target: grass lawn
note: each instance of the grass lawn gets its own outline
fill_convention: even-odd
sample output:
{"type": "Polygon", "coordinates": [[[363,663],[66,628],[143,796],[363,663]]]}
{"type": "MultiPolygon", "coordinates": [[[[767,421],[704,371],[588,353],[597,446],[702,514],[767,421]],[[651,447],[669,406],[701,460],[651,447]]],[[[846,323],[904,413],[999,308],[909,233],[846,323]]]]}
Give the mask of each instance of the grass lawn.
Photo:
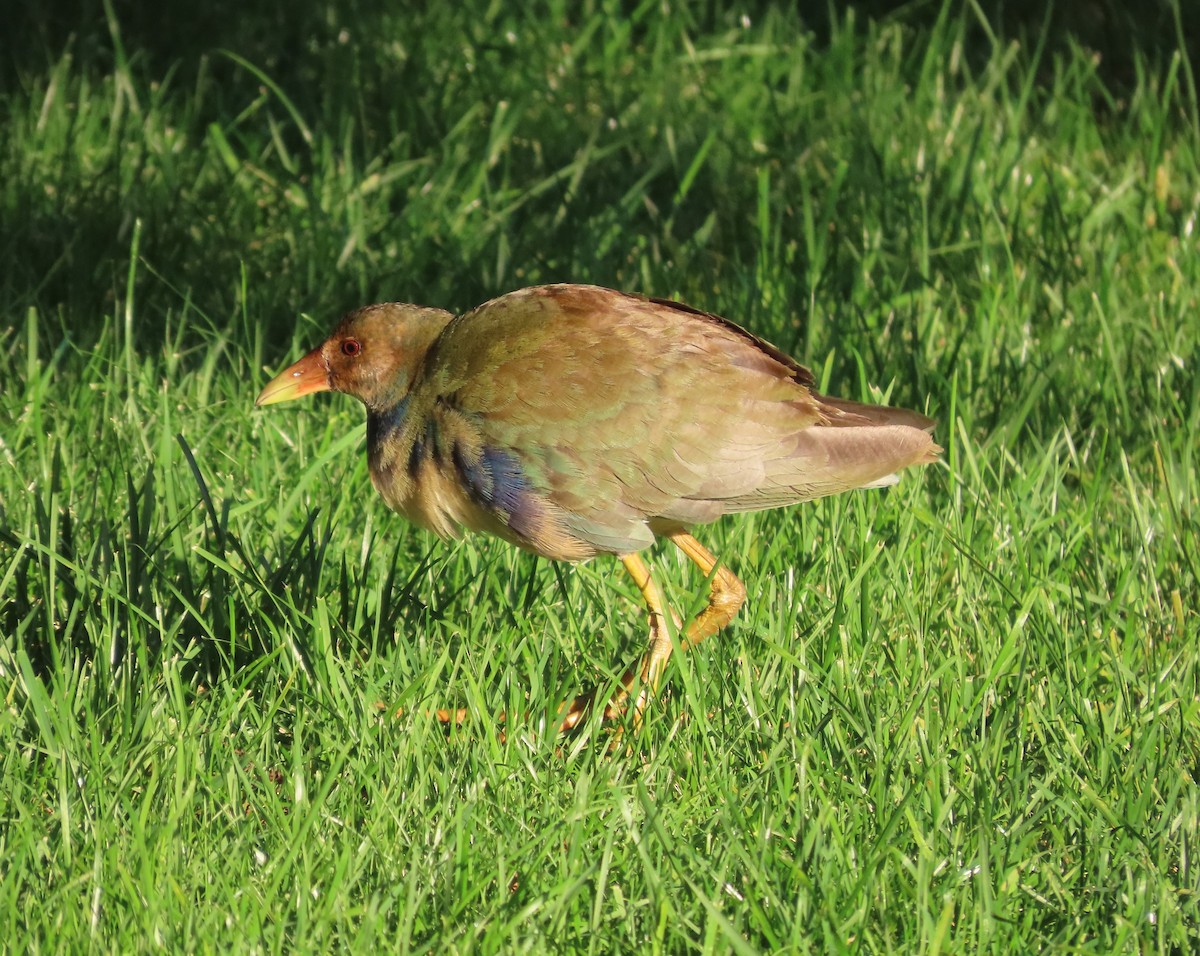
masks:
{"type": "MultiPolygon", "coordinates": [[[[1200,379],[1200,111],[1179,8],[1163,1],[1165,41],[1141,46],[1113,25],[1117,61],[1045,21],[999,24],[970,2],[803,20],[768,4],[458,4],[212,3],[178,17],[81,0],[76,21],[25,5],[0,80],[0,950],[15,952],[951,952],[1192,953],[1200,946],[1200,379]],[[391,298],[462,310],[504,291],[547,281],[583,281],[677,298],[727,316],[791,351],[835,394],[892,401],[936,416],[945,459],[890,488],[722,522],[697,532],[748,584],[748,606],[725,633],[671,663],[660,700],[618,743],[595,721],[569,740],[552,733],[555,707],[587,683],[612,680],[643,649],[643,609],[616,560],[557,566],[486,538],[445,545],[385,510],[367,479],[361,407],[341,395],[256,411],[253,398],[272,373],[319,341],[341,310],[391,298]],[[428,712],[452,705],[474,716],[448,732],[428,712]]],[[[707,589],[667,546],[649,554],[674,605],[695,614],[707,589]]]]}

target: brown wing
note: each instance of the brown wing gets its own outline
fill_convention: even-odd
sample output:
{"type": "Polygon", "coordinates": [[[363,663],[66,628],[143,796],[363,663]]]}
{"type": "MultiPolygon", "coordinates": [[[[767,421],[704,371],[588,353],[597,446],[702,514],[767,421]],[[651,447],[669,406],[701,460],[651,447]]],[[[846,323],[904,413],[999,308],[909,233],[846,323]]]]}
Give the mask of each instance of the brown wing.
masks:
{"type": "Polygon", "coordinates": [[[849,403],[825,403],[811,390],[812,376],[790,357],[724,319],[680,305],[587,286],[567,285],[531,288],[496,299],[450,323],[429,358],[428,373],[442,400],[475,429],[481,446],[519,461],[522,480],[552,508],[570,532],[599,550],[623,553],[648,546],[655,528],[709,522],[724,513],[772,507],[878,482],[900,467],[930,458],[935,447],[924,432],[905,424],[877,424],[849,403]],[[863,419],[856,428],[828,426],[849,424],[849,415],[863,419]]]}

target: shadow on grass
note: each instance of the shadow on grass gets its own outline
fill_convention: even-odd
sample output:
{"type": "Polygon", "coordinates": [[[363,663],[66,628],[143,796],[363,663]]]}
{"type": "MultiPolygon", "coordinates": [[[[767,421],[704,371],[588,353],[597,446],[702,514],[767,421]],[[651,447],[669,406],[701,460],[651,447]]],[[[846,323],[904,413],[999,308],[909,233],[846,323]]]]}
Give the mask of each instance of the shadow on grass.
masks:
{"type": "MultiPolygon", "coordinates": [[[[27,658],[35,675],[48,680],[85,667],[111,679],[145,676],[171,657],[182,657],[181,676],[196,685],[221,681],[281,652],[290,652],[310,674],[314,643],[329,642],[338,656],[356,657],[437,614],[415,592],[431,561],[429,553],[400,579],[398,554],[392,554],[385,583],[376,590],[342,560],[336,572],[327,567],[332,520],[321,521],[318,509],[308,509],[303,526],[270,557],[247,545],[230,522],[230,501],[215,502],[185,440],[178,438],[199,489],[200,501],[173,520],[165,516],[152,468],[140,482],[128,479],[124,513],[116,522],[102,515],[87,535],[77,535],[75,511],[62,496],[61,460],[56,457],[48,492],[35,497],[32,527],[24,533],[0,526],[0,573],[10,581],[9,598],[0,609],[0,629],[27,658]],[[321,598],[329,603],[328,634],[317,636],[314,609],[321,598]],[[362,607],[370,606],[369,625],[359,632],[343,623],[363,619],[362,607]]],[[[362,558],[363,569],[381,558],[369,550],[362,558]]]]}
{"type": "MultiPolygon", "coordinates": [[[[154,71],[161,74],[183,65],[188,68],[217,49],[231,49],[287,81],[304,72],[314,50],[380,35],[379,28],[406,14],[387,0],[291,3],[280,0],[221,0],[171,10],[166,29],[161,9],[133,0],[17,0],[15,13],[6,22],[9,52],[0,81],[7,85],[17,75],[56,60],[64,49],[73,48],[84,63],[107,70],[116,58],[136,52],[146,55],[154,71]]],[[[988,27],[980,23],[971,32],[972,43],[991,49],[990,33],[1004,41],[1031,40],[1044,33],[1052,50],[1076,44],[1100,54],[1104,79],[1117,85],[1136,83],[1136,57],[1163,62],[1183,43],[1194,63],[1200,48],[1200,9],[1184,0],[1152,0],[1134,5],[1122,0],[1064,0],[1048,5],[1038,0],[980,0],[977,6],[988,27]]],[[[858,22],[885,20],[902,22],[916,31],[928,31],[945,11],[958,16],[960,4],[903,0],[862,0],[849,4],[802,4],[800,18],[819,46],[829,43],[851,17],[858,22]]],[[[742,16],[759,21],[779,7],[773,0],[752,0],[737,4],[708,4],[689,13],[694,33],[714,33],[742,16]]],[[[495,4],[481,3],[464,15],[476,23],[497,19],[495,4]]],[[[621,13],[637,24],[640,2],[625,0],[621,13]]],[[[418,10],[408,9],[407,16],[415,24],[421,20],[418,10]]],[[[571,14],[563,13],[566,27],[571,14]]]]}
{"type": "MultiPolygon", "coordinates": [[[[20,0],[8,21],[0,87],[41,131],[0,166],[11,189],[0,192],[0,214],[13,225],[0,247],[11,267],[0,283],[0,303],[9,313],[65,311],[79,337],[120,297],[133,222],[142,223],[142,254],[175,288],[142,290],[140,320],[151,339],[182,292],[212,316],[246,312],[278,334],[303,310],[332,316],[379,295],[462,309],[529,281],[580,279],[631,287],[648,284],[628,263],[649,257],[662,262],[653,284],[667,289],[683,276],[711,274],[722,253],[705,248],[712,223],[719,221],[724,249],[755,249],[755,223],[737,212],[753,207],[755,193],[747,165],[766,170],[808,150],[805,136],[792,136],[728,170],[709,162],[687,169],[714,116],[684,113],[675,95],[638,105],[638,86],[613,91],[604,71],[627,65],[613,60],[581,61],[560,92],[546,91],[546,64],[527,62],[580,32],[566,6],[537,14],[484,3],[450,12],[365,0],[346,3],[219,0],[170,13],[130,0],[20,0]],[[594,122],[624,113],[620,129],[599,136],[594,122]],[[526,49],[504,39],[512,31],[540,34],[526,49]],[[487,186],[471,214],[470,182],[481,175],[487,186]],[[679,147],[658,142],[663,126],[672,127],[679,147]],[[94,102],[62,106],[84,89],[94,102]],[[234,298],[244,268],[246,302],[234,298]],[[45,102],[19,102],[26,87],[45,102]],[[469,46],[471,68],[455,65],[469,46]],[[283,283],[292,291],[287,302],[274,292],[283,283]],[[370,203],[354,202],[370,186],[370,203]],[[486,172],[472,165],[490,156],[486,172]]],[[[1009,41],[1021,41],[1024,56],[1044,44],[1038,77],[1049,80],[1053,55],[1076,46],[1097,51],[1099,80],[1118,92],[1139,83],[1139,58],[1162,68],[1182,43],[1200,43],[1200,10],[1163,0],[1130,6],[1118,0],[1062,0],[1058,4],[982,2],[982,19],[964,5],[867,0],[848,10],[821,3],[798,15],[764,2],[635,16],[629,2],[628,66],[646,65],[653,48],[736,31],[743,13],[757,24],[776,17],[793,37],[811,36],[817,50],[882,19],[906,26],[905,69],[915,75],[933,38],[944,44],[945,22],[962,23],[967,55],[984,62],[1009,41]]],[[[790,298],[802,302],[812,281],[790,298]]],[[[888,182],[883,191],[913,186],[888,182]]]]}

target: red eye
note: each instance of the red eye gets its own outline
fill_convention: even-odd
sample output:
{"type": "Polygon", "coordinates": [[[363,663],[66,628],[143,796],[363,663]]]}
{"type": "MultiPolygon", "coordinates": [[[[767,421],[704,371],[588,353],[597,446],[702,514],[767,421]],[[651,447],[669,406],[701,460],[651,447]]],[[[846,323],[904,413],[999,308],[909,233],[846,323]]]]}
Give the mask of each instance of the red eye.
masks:
{"type": "Polygon", "coordinates": [[[348,357],[353,357],[358,355],[362,350],[362,345],[357,339],[348,339],[342,342],[341,347],[342,353],[348,357]]]}

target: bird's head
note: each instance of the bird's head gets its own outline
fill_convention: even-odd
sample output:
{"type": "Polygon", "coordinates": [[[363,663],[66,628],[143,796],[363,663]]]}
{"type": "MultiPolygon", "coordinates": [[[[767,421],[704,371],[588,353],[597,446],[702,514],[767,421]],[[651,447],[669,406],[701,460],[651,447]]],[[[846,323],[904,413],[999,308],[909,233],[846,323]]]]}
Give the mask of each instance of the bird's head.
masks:
{"type": "Polygon", "coordinates": [[[370,409],[377,411],[387,409],[403,398],[411,386],[414,375],[429,348],[453,316],[446,311],[401,303],[384,303],[365,307],[347,314],[323,343],[273,378],[257,397],[256,404],[260,406],[287,401],[316,392],[333,390],[356,396],[370,409]]]}

